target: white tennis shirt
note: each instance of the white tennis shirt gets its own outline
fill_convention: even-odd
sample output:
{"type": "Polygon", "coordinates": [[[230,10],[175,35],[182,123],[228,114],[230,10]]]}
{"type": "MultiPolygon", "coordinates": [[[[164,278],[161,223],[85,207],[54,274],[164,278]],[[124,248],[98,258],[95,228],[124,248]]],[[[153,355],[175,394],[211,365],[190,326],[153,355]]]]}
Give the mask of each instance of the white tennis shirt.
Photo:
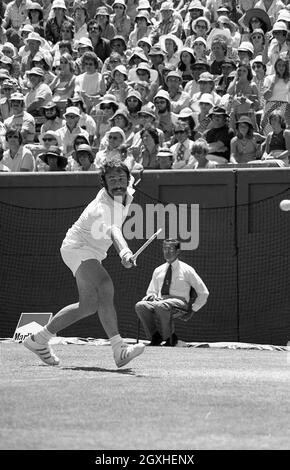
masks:
{"type": "Polygon", "coordinates": [[[101,189],[94,200],[90,203],[82,213],[79,218],[68,231],[62,244],[62,248],[86,249],[95,250],[100,261],[106,258],[108,250],[113,243],[108,231],[111,226],[114,225],[121,228],[127,216],[133,197],[134,189],[128,186],[125,206],[115,199],[111,198],[105,188],[101,189]]]}

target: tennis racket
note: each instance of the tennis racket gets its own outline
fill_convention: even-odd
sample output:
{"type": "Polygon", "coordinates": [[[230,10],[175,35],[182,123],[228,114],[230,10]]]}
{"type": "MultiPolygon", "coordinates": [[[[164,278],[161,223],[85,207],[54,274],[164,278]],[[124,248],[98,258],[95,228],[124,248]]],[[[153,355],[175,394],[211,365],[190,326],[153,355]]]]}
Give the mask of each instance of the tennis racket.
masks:
{"type": "Polygon", "coordinates": [[[154,241],[162,230],[162,228],[160,228],[141,246],[135,253],[131,258],[131,260],[135,263],[139,255],[154,241]]]}

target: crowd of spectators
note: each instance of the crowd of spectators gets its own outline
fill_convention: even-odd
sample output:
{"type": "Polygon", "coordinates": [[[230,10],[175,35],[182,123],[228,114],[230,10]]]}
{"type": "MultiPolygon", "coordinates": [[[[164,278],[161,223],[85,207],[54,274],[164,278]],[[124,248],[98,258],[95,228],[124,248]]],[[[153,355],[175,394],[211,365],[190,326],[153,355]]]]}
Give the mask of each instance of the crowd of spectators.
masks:
{"type": "Polygon", "coordinates": [[[169,0],[86,0],[14,0],[8,3],[0,0],[0,172],[95,171],[106,161],[117,156],[127,163],[131,170],[154,169],[192,169],[236,166],[290,166],[290,0],[169,0]]]}

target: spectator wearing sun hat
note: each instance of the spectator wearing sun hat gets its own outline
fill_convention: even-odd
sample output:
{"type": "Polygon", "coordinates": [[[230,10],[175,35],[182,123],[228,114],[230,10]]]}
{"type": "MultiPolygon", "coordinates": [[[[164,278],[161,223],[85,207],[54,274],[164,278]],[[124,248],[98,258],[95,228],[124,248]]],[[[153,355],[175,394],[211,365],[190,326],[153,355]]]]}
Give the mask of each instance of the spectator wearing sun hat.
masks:
{"type": "Polygon", "coordinates": [[[182,86],[182,74],[178,71],[171,71],[167,74],[166,79],[167,89],[171,103],[171,108],[172,112],[177,114],[185,107],[189,107],[191,103],[191,98],[187,92],[183,91],[182,86]]]}
{"type": "Polygon", "coordinates": [[[112,83],[110,87],[109,87],[107,91],[109,94],[113,94],[116,98],[117,102],[124,103],[130,89],[127,81],[128,77],[128,73],[126,67],[123,65],[119,65],[114,68],[114,69],[111,74],[112,79],[112,83]]]}
{"type": "Polygon", "coordinates": [[[154,106],[156,107],[157,121],[157,127],[163,131],[165,138],[165,142],[169,141],[172,136],[173,138],[174,132],[174,126],[179,116],[171,111],[171,101],[168,92],[162,89],[161,88],[155,96],[153,100],[154,106]]]}
{"type": "Polygon", "coordinates": [[[203,16],[200,16],[192,21],[191,26],[193,34],[193,36],[197,37],[201,37],[205,39],[207,39],[208,33],[210,32],[211,28],[211,24],[207,17],[203,16]]]}
{"type": "Polygon", "coordinates": [[[135,17],[135,25],[133,31],[130,33],[128,43],[128,49],[131,49],[137,46],[138,41],[144,37],[150,37],[150,39],[153,32],[153,30],[152,21],[149,13],[145,10],[140,10],[135,17]]]}
{"type": "MultiPolygon", "coordinates": [[[[76,59],[74,63],[75,67],[75,75],[81,75],[79,74],[83,73],[82,58],[85,52],[93,51],[94,53],[94,50],[91,39],[88,37],[83,36],[85,37],[80,38],[76,43],[76,48],[78,57],[76,59]]],[[[102,70],[103,64],[102,60],[97,56],[98,61],[98,65],[97,69],[99,72],[102,70]]]]}
{"type": "Polygon", "coordinates": [[[253,60],[251,64],[254,76],[252,80],[252,82],[256,84],[258,90],[259,100],[261,105],[261,109],[264,109],[265,104],[264,93],[266,91],[267,73],[267,67],[263,59],[262,55],[257,55],[253,60]]]}
{"type": "Polygon", "coordinates": [[[34,67],[26,73],[30,83],[30,88],[29,92],[25,95],[25,105],[28,112],[34,116],[36,124],[36,131],[39,132],[40,128],[44,121],[43,111],[42,106],[48,102],[52,100],[52,93],[50,87],[44,83],[44,71],[39,67],[34,67]]]}
{"type": "Polygon", "coordinates": [[[8,128],[13,127],[20,131],[23,131],[27,129],[34,133],[35,133],[35,119],[31,114],[24,110],[24,102],[25,98],[23,94],[18,92],[16,92],[11,94],[9,101],[10,101],[11,114],[4,122],[5,127],[8,128]]]}
{"type": "Polygon", "coordinates": [[[114,0],[112,7],[114,13],[110,15],[110,23],[115,27],[117,35],[121,35],[128,41],[131,30],[131,21],[130,17],[126,14],[127,6],[125,0],[114,0]]]}
{"type": "Polygon", "coordinates": [[[270,63],[272,67],[272,73],[274,73],[274,67],[275,63],[280,56],[288,52],[288,49],[286,39],[288,31],[287,24],[280,20],[273,25],[272,34],[274,38],[271,42],[268,51],[268,58],[270,63]]]}
{"type": "Polygon", "coordinates": [[[230,144],[232,139],[235,135],[234,131],[229,127],[228,120],[229,116],[226,111],[224,107],[218,106],[214,106],[209,114],[212,120],[212,127],[208,130],[203,135],[205,139],[209,145],[209,149],[208,160],[212,160],[218,163],[225,163],[229,162],[230,158],[230,144]]]}
{"type": "Polygon", "coordinates": [[[96,12],[100,7],[105,6],[110,14],[113,13],[111,6],[104,0],[88,0],[86,1],[86,5],[89,21],[95,17],[96,12]]]}
{"type": "Polygon", "coordinates": [[[28,16],[30,23],[33,27],[35,32],[39,33],[42,37],[44,37],[44,33],[43,10],[42,6],[37,2],[36,1],[32,1],[28,4],[27,8],[28,16]]]}
{"type": "Polygon", "coordinates": [[[173,153],[169,148],[165,147],[160,147],[156,156],[156,158],[159,164],[159,169],[163,170],[167,170],[172,168],[173,160],[173,153]]]}
{"type": "Polygon", "coordinates": [[[202,94],[207,93],[211,94],[213,98],[213,101],[214,105],[219,105],[221,101],[221,97],[216,93],[215,88],[215,82],[214,77],[211,73],[207,72],[204,72],[200,74],[198,81],[200,89],[200,91],[192,96],[192,101],[191,108],[192,108],[194,112],[198,114],[200,112],[199,101],[202,94]]]}
{"type": "Polygon", "coordinates": [[[79,108],[75,106],[70,106],[65,109],[64,117],[66,122],[65,125],[56,131],[63,144],[63,152],[66,157],[70,156],[74,150],[73,145],[76,135],[83,134],[89,140],[89,134],[86,130],[81,128],[79,124],[80,119],[81,115],[81,112],[79,108]]]}
{"type": "Polygon", "coordinates": [[[197,93],[200,91],[200,86],[198,81],[201,74],[209,71],[209,65],[207,61],[205,60],[200,59],[195,62],[195,63],[191,64],[192,78],[192,80],[188,81],[184,87],[184,91],[189,94],[190,97],[192,97],[197,93]]]}
{"type": "Polygon", "coordinates": [[[236,131],[236,135],[231,141],[231,157],[230,159],[231,163],[247,163],[253,160],[259,159],[261,156],[261,146],[259,142],[257,142],[256,137],[254,132],[253,123],[249,116],[242,116],[235,122],[236,131]]]}
{"type": "Polygon", "coordinates": [[[174,6],[173,1],[166,1],[162,2],[160,10],[161,19],[154,27],[152,32],[153,44],[159,41],[160,36],[169,34],[170,33],[175,35],[180,38],[182,31],[182,18],[180,14],[176,12],[174,6]]]}
{"type": "Polygon", "coordinates": [[[90,144],[93,144],[95,137],[96,133],[96,129],[97,127],[95,121],[92,116],[87,113],[87,109],[85,103],[83,99],[80,95],[76,94],[71,98],[69,98],[67,102],[67,106],[75,106],[79,108],[81,114],[79,122],[79,126],[83,129],[85,129],[89,134],[89,140],[90,144]]]}
{"type": "Polygon", "coordinates": [[[133,89],[131,89],[128,94],[125,100],[125,105],[129,113],[129,117],[132,124],[133,128],[137,127],[139,124],[139,117],[138,113],[140,110],[143,104],[141,96],[139,92],[133,89]]]}
{"type": "Polygon", "coordinates": [[[33,66],[32,62],[34,57],[40,50],[43,43],[43,40],[39,34],[40,33],[34,32],[30,32],[24,42],[28,49],[28,54],[23,57],[21,61],[21,75],[23,76],[26,71],[31,69],[33,66]]]}
{"type": "Polygon", "coordinates": [[[10,78],[4,80],[1,85],[0,111],[0,116],[2,121],[3,121],[11,115],[10,98],[11,94],[17,91],[18,85],[19,87],[17,80],[10,78]]]}
{"type": "Polygon", "coordinates": [[[50,43],[55,44],[61,40],[61,31],[62,25],[64,21],[69,21],[74,26],[74,20],[68,16],[67,8],[64,0],[54,0],[52,4],[51,9],[52,16],[48,20],[45,27],[45,36],[46,40],[52,42],[50,43]]]}
{"type": "Polygon", "coordinates": [[[62,144],[59,137],[56,132],[57,131],[50,130],[43,132],[41,132],[38,138],[38,143],[34,143],[27,146],[31,151],[34,156],[36,165],[35,171],[40,172],[47,171],[47,166],[42,159],[38,158],[40,154],[46,152],[50,146],[56,146],[62,150],[62,144]]]}
{"type": "MultiPolygon", "coordinates": [[[[145,104],[147,105],[143,105],[138,113],[139,119],[139,124],[136,130],[131,147],[132,155],[138,160],[140,156],[140,147],[142,143],[141,132],[146,126],[152,126],[157,127],[157,115],[155,111],[155,107],[152,103],[151,105],[145,104]]],[[[160,145],[163,145],[165,140],[164,133],[161,129],[157,128],[157,131],[160,145]]]]}
{"type": "Polygon", "coordinates": [[[40,130],[40,134],[42,134],[47,131],[56,131],[65,125],[65,121],[64,119],[60,117],[60,110],[55,102],[51,100],[47,102],[42,106],[43,110],[44,121],[42,125],[40,130]]]}
{"type": "Polygon", "coordinates": [[[85,144],[81,144],[76,148],[75,155],[75,160],[78,165],[78,166],[74,168],[74,171],[95,171],[97,170],[96,166],[94,162],[96,156],[92,149],[90,145],[85,144]]]}
{"type": "Polygon", "coordinates": [[[96,155],[95,162],[97,169],[101,168],[104,163],[116,157],[120,157],[120,153],[119,148],[121,145],[125,144],[126,138],[124,131],[118,126],[112,126],[108,131],[106,137],[107,142],[107,146],[102,150],[98,151],[96,155]]]}
{"type": "MultiPolygon", "coordinates": [[[[132,55],[129,56],[128,61],[129,70],[128,71],[128,82],[135,82],[140,80],[136,73],[137,67],[142,61],[143,64],[148,61],[148,59],[140,47],[133,48],[132,55]]],[[[150,74],[150,83],[159,85],[159,70],[154,70],[153,65],[149,64],[150,74]]],[[[152,47],[149,54],[149,58],[152,59],[151,52],[152,49],[154,55],[156,48],[152,47]]],[[[165,52],[164,54],[162,50],[161,55],[161,62],[163,61],[165,52]]],[[[156,51],[159,52],[159,49],[156,51]]]]}
{"type": "MultiPolygon", "coordinates": [[[[129,113],[127,109],[127,108],[122,105],[119,108],[116,112],[109,120],[111,122],[111,126],[113,127],[115,126],[119,127],[124,131],[126,139],[125,142],[128,148],[131,147],[134,138],[136,134],[130,119],[129,113]]],[[[105,147],[107,142],[105,137],[101,142],[100,149],[101,149],[105,147]]]]}
{"type": "Polygon", "coordinates": [[[94,17],[97,21],[102,27],[102,37],[106,39],[111,40],[117,33],[116,28],[110,22],[110,14],[107,7],[103,6],[100,6],[96,11],[95,17],[94,17]]]}
{"type": "Polygon", "coordinates": [[[115,35],[110,41],[111,52],[117,52],[121,55],[124,62],[125,63],[127,58],[126,55],[127,47],[127,43],[123,35],[115,35]]]}
{"type": "Polygon", "coordinates": [[[270,5],[266,7],[264,2],[263,0],[259,0],[255,5],[255,11],[257,8],[257,10],[261,9],[265,11],[269,17],[270,20],[272,24],[274,24],[278,17],[280,11],[285,8],[285,4],[283,1],[279,0],[272,1],[270,5]]]}
{"type": "Polygon", "coordinates": [[[172,169],[190,169],[194,168],[196,161],[191,152],[193,144],[193,141],[189,138],[190,130],[189,126],[187,122],[178,120],[174,127],[174,135],[177,142],[169,148],[173,154],[173,160],[172,169]]]}
{"type": "Polygon", "coordinates": [[[63,155],[62,154],[60,148],[57,146],[50,146],[46,151],[40,154],[39,154],[38,158],[44,162],[46,166],[47,166],[46,171],[52,172],[59,171],[65,171],[66,165],[67,167],[68,159],[63,155]]]}
{"type": "MultiPolygon", "coordinates": [[[[149,87],[149,91],[146,97],[146,102],[152,101],[153,98],[157,92],[159,87],[158,84],[158,76],[157,72],[153,70],[150,66],[148,62],[142,62],[137,65],[136,72],[137,80],[148,83],[149,87]]],[[[145,104],[145,100],[142,100],[143,104],[145,104]]]]}
{"type": "Polygon", "coordinates": [[[166,52],[166,56],[165,61],[176,66],[178,65],[180,59],[180,55],[179,53],[182,48],[183,48],[183,44],[182,40],[175,35],[173,34],[168,34],[160,37],[159,40],[160,47],[166,52]]]}
{"type": "Polygon", "coordinates": [[[99,149],[101,140],[109,129],[111,128],[111,121],[109,120],[115,113],[119,109],[119,104],[118,104],[115,96],[107,93],[101,99],[100,103],[94,106],[91,111],[91,115],[95,121],[96,125],[96,137],[94,143],[94,148],[99,149]]]}
{"type": "Polygon", "coordinates": [[[196,127],[196,131],[200,133],[201,135],[207,130],[211,128],[211,119],[209,115],[209,113],[213,107],[214,103],[212,94],[208,93],[202,93],[199,99],[199,106],[200,112],[194,114],[194,119],[195,119],[197,123],[196,127]]]}

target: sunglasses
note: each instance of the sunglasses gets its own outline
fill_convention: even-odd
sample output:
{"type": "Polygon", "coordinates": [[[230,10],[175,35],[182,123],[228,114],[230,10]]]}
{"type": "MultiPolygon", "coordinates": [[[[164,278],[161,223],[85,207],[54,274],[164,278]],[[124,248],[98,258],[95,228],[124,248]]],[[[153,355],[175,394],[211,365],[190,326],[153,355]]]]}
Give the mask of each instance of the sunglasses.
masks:
{"type": "Polygon", "coordinates": [[[262,68],[263,67],[262,64],[256,64],[251,67],[254,69],[262,68]]]}
{"type": "Polygon", "coordinates": [[[74,119],[80,117],[76,115],[66,115],[66,118],[69,119],[74,119]]]}
{"type": "Polygon", "coordinates": [[[45,142],[48,141],[52,141],[57,139],[51,138],[47,138],[49,137],[45,138],[47,137],[43,138],[44,143],[45,142]]]}
{"type": "Polygon", "coordinates": [[[177,135],[179,134],[183,134],[186,132],[183,130],[177,130],[179,131],[175,131],[176,136],[177,135]]]}
{"type": "Polygon", "coordinates": [[[112,109],[112,106],[108,106],[110,105],[106,106],[102,106],[101,110],[102,109],[104,110],[108,110],[112,109]]]}
{"type": "Polygon", "coordinates": [[[108,139],[109,137],[109,140],[116,140],[114,141],[118,140],[118,136],[109,135],[108,139]]]}

